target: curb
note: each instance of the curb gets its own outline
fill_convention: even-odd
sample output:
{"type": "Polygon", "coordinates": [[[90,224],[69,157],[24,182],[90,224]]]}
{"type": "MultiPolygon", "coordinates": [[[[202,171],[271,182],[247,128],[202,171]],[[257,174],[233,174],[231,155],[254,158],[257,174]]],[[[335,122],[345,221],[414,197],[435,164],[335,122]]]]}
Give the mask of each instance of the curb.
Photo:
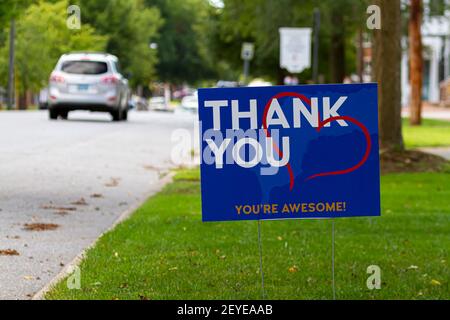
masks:
{"type": "Polygon", "coordinates": [[[69,263],[51,280],[44,287],[34,294],[31,300],[45,300],[45,296],[55,285],[68,276],[72,273],[74,268],[79,266],[84,259],[88,250],[94,247],[100,238],[105,234],[113,230],[117,225],[126,220],[140,207],[152,196],[161,191],[164,186],[171,182],[173,177],[176,174],[170,170],[164,177],[157,181],[155,186],[156,188],[147,194],[144,199],[134,206],[121,213],[115,221],[108,229],[103,232],[89,245],[81,252],[69,263]]]}

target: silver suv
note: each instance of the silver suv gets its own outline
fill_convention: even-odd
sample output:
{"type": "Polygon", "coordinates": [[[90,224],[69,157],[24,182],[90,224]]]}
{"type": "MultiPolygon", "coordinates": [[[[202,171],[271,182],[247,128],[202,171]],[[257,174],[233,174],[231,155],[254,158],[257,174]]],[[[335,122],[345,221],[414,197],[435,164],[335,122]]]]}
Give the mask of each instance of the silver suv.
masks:
{"type": "Polygon", "coordinates": [[[119,64],[118,58],[110,54],[81,52],[65,54],[60,58],[55,68],[50,77],[48,99],[49,115],[50,119],[57,119],[59,115],[62,119],[67,119],[69,111],[77,110],[85,110],[111,113],[114,121],[127,120],[130,91],[128,85],[128,80],[121,74],[119,64]]]}

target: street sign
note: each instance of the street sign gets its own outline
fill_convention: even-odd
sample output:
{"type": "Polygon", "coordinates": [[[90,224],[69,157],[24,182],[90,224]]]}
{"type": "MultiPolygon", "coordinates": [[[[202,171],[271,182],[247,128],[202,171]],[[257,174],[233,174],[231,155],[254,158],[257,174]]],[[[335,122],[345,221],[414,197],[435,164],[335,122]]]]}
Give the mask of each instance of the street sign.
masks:
{"type": "Polygon", "coordinates": [[[280,67],[286,69],[291,73],[300,73],[305,69],[311,67],[311,38],[312,28],[279,28],[280,36],[280,67]]]}
{"type": "Polygon", "coordinates": [[[247,61],[249,61],[253,59],[254,55],[254,45],[255,44],[246,42],[242,44],[241,56],[242,60],[247,61]]]}
{"type": "Polygon", "coordinates": [[[201,172],[203,221],[261,220],[374,216],[380,215],[379,162],[377,102],[377,84],[354,84],[348,85],[326,85],[208,89],[199,89],[199,115],[201,126],[201,145],[202,155],[201,172]]]}

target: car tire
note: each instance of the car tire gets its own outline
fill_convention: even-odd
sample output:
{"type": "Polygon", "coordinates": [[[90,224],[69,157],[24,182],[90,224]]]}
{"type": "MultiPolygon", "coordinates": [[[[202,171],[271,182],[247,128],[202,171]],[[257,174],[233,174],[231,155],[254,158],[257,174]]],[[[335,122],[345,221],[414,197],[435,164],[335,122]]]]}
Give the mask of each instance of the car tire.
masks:
{"type": "Polygon", "coordinates": [[[49,119],[52,120],[57,120],[58,116],[58,112],[57,111],[53,109],[49,109],[49,119]]]}
{"type": "Polygon", "coordinates": [[[59,113],[60,117],[64,120],[67,120],[68,118],[68,112],[64,111],[59,113]]]}
{"type": "Polygon", "coordinates": [[[123,121],[127,121],[128,119],[128,110],[124,110],[122,114],[122,119],[123,121]]]}
{"type": "Polygon", "coordinates": [[[119,107],[119,109],[112,111],[111,114],[113,118],[113,121],[116,122],[121,121],[122,119],[122,111],[119,107]]]}

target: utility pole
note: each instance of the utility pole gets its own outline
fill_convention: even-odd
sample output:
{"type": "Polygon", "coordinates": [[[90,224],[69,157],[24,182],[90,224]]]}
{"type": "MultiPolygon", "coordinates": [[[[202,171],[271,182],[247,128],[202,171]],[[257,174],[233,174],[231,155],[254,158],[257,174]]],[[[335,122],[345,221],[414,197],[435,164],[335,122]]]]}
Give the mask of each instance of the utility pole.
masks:
{"type": "Polygon", "coordinates": [[[319,64],[318,65],[319,55],[319,37],[321,21],[321,14],[319,9],[315,7],[314,12],[314,38],[313,59],[313,80],[316,85],[319,81],[319,72],[318,68],[319,64]]]}
{"type": "Polygon", "coordinates": [[[250,61],[253,59],[254,55],[254,45],[255,44],[246,42],[242,44],[241,57],[243,61],[243,66],[244,84],[247,85],[248,83],[249,73],[250,61]]]}
{"type": "Polygon", "coordinates": [[[248,83],[249,71],[250,60],[246,59],[245,59],[243,63],[243,70],[244,80],[244,84],[246,84],[248,83]]]}
{"type": "Polygon", "coordinates": [[[14,75],[15,53],[15,20],[11,18],[10,32],[9,55],[9,65],[8,84],[8,88],[7,107],[10,111],[14,106],[14,75]]]}

